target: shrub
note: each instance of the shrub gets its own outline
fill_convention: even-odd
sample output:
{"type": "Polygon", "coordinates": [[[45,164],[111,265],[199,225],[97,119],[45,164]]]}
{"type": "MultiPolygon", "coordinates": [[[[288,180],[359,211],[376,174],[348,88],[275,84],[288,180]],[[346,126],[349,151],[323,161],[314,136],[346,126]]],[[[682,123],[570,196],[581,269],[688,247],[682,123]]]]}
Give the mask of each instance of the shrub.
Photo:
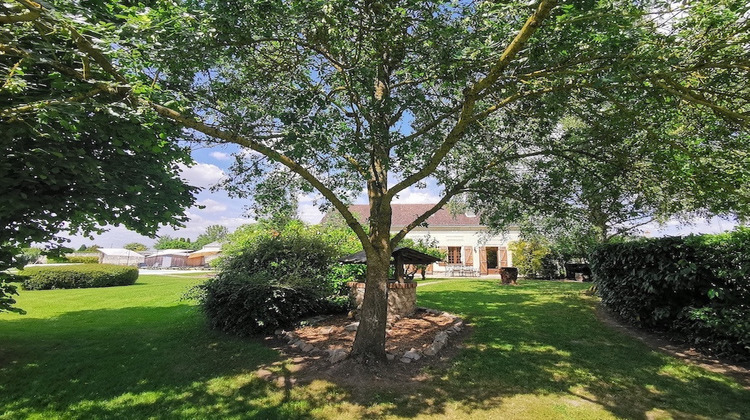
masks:
{"type": "Polygon", "coordinates": [[[92,264],[98,264],[99,260],[99,258],[97,255],[89,256],[72,255],[65,258],[67,258],[67,262],[73,263],[92,264]]]}
{"type": "Polygon", "coordinates": [[[61,289],[118,286],[131,285],[135,283],[138,277],[138,268],[104,264],[82,264],[84,265],[28,267],[22,273],[29,278],[23,282],[23,289],[30,290],[61,289]]]}
{"type": "Polygon", "coordinates": [[[47,262],[50,263],[58,264],[65,263],[70,263],[69,259],[64,255],[55,255],[49,254],[51,255],[47,255],[47,262]]]}
{"type": "Polygon", "coordinates": [[[728,234],[651,239],[603,246],[591,255],[591,267],[603,304],[629,322],[643,327],[677,333],[694,345],[715,354],[741,359],[750,359],[750,229],[742,228],[728,234]]]}
{"type": "Polygon", "coordinates": [[[329,275],[336,253],[334,248],[315,235],[287,234],[274,237],[260,237],[248,244],[244,250],[224,260],[217,276],[194,289],[192,296],[197,298],[212,328],[241,335],[255,334],[289,326],[302,317],[317,313],[327,312],[336,307],[335,299],[327,303],[327,299],[336,293],[335,284],[330,281],[329,275]]]}
{"type": "Polygon", "coordinates": [[[289,326],[302,317],[315,312],[318,300],[312,297],[302,288],[297,288],[269,282],[267,278],[257,274],[253,276],[242,278],[224,275],[219,275],[200,286],[204,294],[199,297],[203,311],[207,316],[211,328],[240,335],[249,335],[273,330],[277,328],[289,326]]]}
{"type": "Polygon", "coordinates": [[[348,282],[365,282],[367,269],[365,264],[338,264],[331,267],[328,278],[329,285],[332,289],[333,294],[338,295],[348,295],[349,291],[348,282]]]}
{"type": "Polygon", "coordinates": [[[22,267],[29,264],[33,264],[37,262],[41,258],[42,254],[42,250],[38,248],[24,248],[20,254],[16,255],[15,259],[21,268],[22,267]]]}

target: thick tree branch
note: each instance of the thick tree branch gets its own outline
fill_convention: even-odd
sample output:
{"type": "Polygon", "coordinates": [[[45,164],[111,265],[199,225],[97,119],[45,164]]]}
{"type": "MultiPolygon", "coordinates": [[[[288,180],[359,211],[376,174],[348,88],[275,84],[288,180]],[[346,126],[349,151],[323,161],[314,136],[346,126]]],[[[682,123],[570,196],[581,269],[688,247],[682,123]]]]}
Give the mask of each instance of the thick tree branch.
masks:
{"type": "Polygon", "coordinates": [[[38,11],[29,11],[23,14],[13,15],[0,15],[0,24],[10,24],[20,22],[24,22],[31,21],[35,20],[41,16],[41,13],[38,11]]]}
{"type": "MultiPolygon", "coordinates": [[[[211,137],[252,149],[285,166],[308,182],[322,194],[325,198],[331,202],[344,218],[346,222],[365,246],[369,243],[367,235],[362,227],[343,202],[338,198],[334,192],[327,187],[309,171],[291,158],[268,147],[250,137],[242,136],[218,129],[193,118],[187,117],[172,109],[142,98],[136,97],[128,87],[128,80],[121,74],[117,70],[110,60],[89,41],[69,24],[61,23],[69,31],[79,50],[92,59],[107,73],[126,86],[124,88],[135,102],[142,106],[152,109],[160,115],[185,127],[193,129],[211,137]]],[[[16,0],[22,2],[28,2],[28,0],[16,0]]]]}
{"type": "Polygon", "coordinates": [[[0,109],[0,118],[11,118],[21,114],[32,112],[44,108],[55,105],[62,105],[70,103],[76,103],[81,102],[105,91],[101,88],[97,87],[91,91],[78,95],[62,99],[54,100],[45,100],[3,109],[0,109]]]}
{"type": "Polygon", "coordinates": [[[169,119],[187,128],[193,129],[214,138],[220,139],[226,142],[236,144],[257,151],[272,160],[282,164],[311,184],[315,188],[328,200],[329,200],[344,218],[348,226],[352,229],[363,244],[369,244],[367,234],[354,216],[349,210],[346,204],[341,201],[334,192],[327,187],[310,172],[291,158],[268,147],[248,137],[230,133],[208,125],[193,118],[187,117],[172,109],[143,99],[137,99],[141,104],[154,110],[160,115],[169,119]]]}
{"type": "Polygon", "coordinates": [[[506,48],[496,63],[485,78],[477,82],[472,89],[472,93],[477,94],[490,87],[496,82],[502,73],[522,49],[531,37],[542,24],[549,16],[552,10],[557,5],[557,0],[542,0],[534,14],[532,14],[520,31],[513,40],[506,48]]]}
{"type": "Polygon", "coordinates": [[[688,102],[708,107],[718,114],[725,116],[743,126],[748,126],[750,123],[750,116],[744,114],[738,113],[716,104],[704,98],[700,95],[690,89],[683,86],[670,78],[664,78],[664,80],[653,80],[655,85],[671,93],[688,102]]]}
{"type": "Polygon", "coordinates": [[[458,120],[454,126],[444,139],[442,143],[421,169],[392,187],[386,194],[386,199],[389,203],[396,194],[433,173],[445,157],[460,139],[471,123],[475,122],[474,113],[475,105],[481,94],[495,83],[503,72],[549,15],[557,3],[557,0],[542,0],[536,10],[528,19],[525,24],[513,40],[506,48],[499,59],[484,78],[475,83],[472,87],[466,89],[458,120]]]}

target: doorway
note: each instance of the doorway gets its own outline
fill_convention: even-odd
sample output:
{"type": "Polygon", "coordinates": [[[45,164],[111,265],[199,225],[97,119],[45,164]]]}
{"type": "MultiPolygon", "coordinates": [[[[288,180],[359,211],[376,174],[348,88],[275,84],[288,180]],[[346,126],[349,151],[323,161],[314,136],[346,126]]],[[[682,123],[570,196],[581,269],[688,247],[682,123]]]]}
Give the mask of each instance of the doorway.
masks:
{"type": "Polygon", "coordinates": [[[508,252],[506,247],[482,247],[480,250],[480,274],[489,275],[495,274],[495,275],[499,274],[501,268],[507,266],[508,260],[508,252]]]}
{"type": "Polygon", "coordinates": [[[498,247],[486,247],[487,274],[499,274],[498,251],[498,247]]]}

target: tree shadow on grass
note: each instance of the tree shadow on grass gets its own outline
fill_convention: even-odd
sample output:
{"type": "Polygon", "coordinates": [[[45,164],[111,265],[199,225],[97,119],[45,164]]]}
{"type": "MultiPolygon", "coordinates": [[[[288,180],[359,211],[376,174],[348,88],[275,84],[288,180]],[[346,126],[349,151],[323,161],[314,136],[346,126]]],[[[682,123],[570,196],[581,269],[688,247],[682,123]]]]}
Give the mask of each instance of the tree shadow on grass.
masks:
{"type": "Polygon", "coordinates": [[[585,403],[619,417],[645,419],[657,412],[673,418],[750,418],[750,393],[722,376],[685,365],[648,348],[641,343],[604,326],[594,316],[592,299],[566,285],[533,283],[516,287],[498,287],[495,282],[476,281],[462,285],[445,285],[419,291],[420,305],[442,309],[460,315],[473,324],[474,333],[459,356],[433,372],[431,379],[414,386],[396,387],[359,398],[344,380],[315,381],[304,385],[294,382],[299,373],[288,369],[285,359],[257,338],[238,338],[208,330],[196,308],[188,305],[70,312],[51,319],[20,319],[0,324],[0,413],[0,418],[51,417],[80,418],[304,418],[317,416],[378,418],[387,415],[410,417],[419,415],[472,416],[473,410],[501,410],[516,399],[531,396],[530,406],[549,396],[542,404],[571,404],[571,410],[585,403]],[[278,382],[264,381],[255,374],[259,368],[274,369],[278,382]]]}
{"type": "Polygon", "coordinates": [[[429,395],[410,396],[406,403],[393,407],[392,415],[412,416],[422,413],[444,413],[446,406],[459,404],[465,410],[486,409],[502,405],[505,399],[520,395],[569,395],[572,406],[584,401],[598,405],[618,417],[644,419],[655,413],[663,413],[676,418],[750,418],[750,392],[727,378],[677,361],[605,326],[596,319],[593,308],[594,300],[567,286],[553,283],[531,283],[527,287],[501,288],[490,282],[475,282],[469,290],[423,291],[419,295],[420,305],[438,308],[460,314],[475,326],[475,330],[465,349],[446,371],[428,383],[429,395]]]}
{"type": "Polygon", "coordinates": [[[284,398],[274,385],[260,379],[254,374],[259,366],[279,361],[279,354],[263,344],[260,339],[237,338],[208,330],[194,306],[181,305],[170,307],[145,307],[71,312],[52,319],[20,319],[0,325],[0,413],[0,417],[23,418],[31,416],[77,418],[179,418],[245,416],[256,416],[264,418],[287,418],[306,415],[310,408],[284,398]]]}

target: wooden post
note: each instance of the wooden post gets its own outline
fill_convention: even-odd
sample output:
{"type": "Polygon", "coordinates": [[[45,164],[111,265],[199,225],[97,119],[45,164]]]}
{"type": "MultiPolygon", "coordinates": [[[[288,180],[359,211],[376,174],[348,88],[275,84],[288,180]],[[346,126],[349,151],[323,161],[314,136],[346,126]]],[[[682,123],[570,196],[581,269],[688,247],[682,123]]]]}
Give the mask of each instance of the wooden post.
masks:
{"type": "Polygon", "coordinates": [[[402,260],[399,254],[394,255],[395,273],[396,281],[399,283],[404,283],[404,268],[402,260]]]}

